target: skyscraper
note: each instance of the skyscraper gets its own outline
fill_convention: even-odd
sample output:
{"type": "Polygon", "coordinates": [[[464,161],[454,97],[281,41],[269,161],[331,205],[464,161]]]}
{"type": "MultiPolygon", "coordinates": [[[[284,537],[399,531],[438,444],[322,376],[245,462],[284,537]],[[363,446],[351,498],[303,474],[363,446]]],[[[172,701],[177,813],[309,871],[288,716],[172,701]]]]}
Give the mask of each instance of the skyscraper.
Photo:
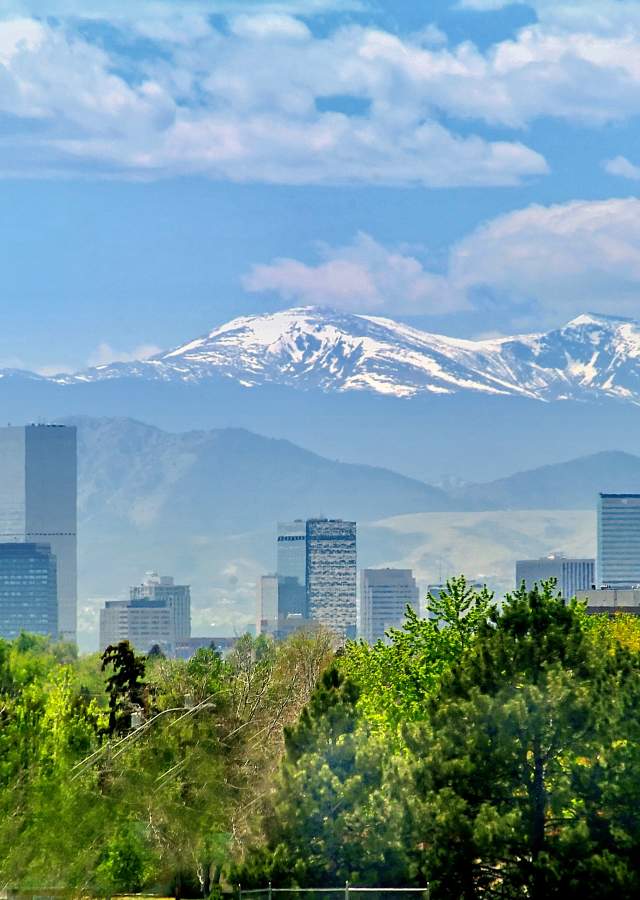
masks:
{"type": "Polygon", "coordinates": [[[276,570],[278,581],[278,609],[277,616],[282,619],[292,615],[306,615],[306,521],[298,519],[292,522],[279,522],[277,528],[277,559],[276,570]]]}
{"type": "Polygon", "coordinates": [[[556,578],[557,588],[565,599],[571,599],[579,591],[590,589],[595,582],[595,560],[591,558],[569,558],[560,553],[556,552],[538,559],[520,560],[516,561],[516,588],[520,587],[523,581],[529,591],[535,583],[539,584],[552,578],[556,578]]]}
{"type": "Polygon", "coordinates": [[[640,494],[611,494],[601,493],[599,497],[598,510],[598,538],[597,583],[599,587],[626,588],[640,585],[640,494]]]}
{"type": "Polygon", "coordinates": [[[306,565],[307,609],[309,618],[326,626],[341,636],[354,636],[356,624],[356,523],[352,521],[321,519],[308,519],[306,525],[306,565]]]}
{"type": "Polygon", "coordinates": [[[17,637],[21,631],[54,636],[58,634],[58,617],[56,560],[48,544],[8,542],[0,544],[0,636],[9,639],[17,637]]]}
{"type": "Polygon", "coordinates": [[[76,427],[52,425],[31,425],[26,427],[12,426],[0,428],[0,542],[47,543],[57,560],[58,630],[61,637],[68,640],[76,640],[77,592],[77,479],[76,427]]]}
{"type": "Polygon", "coordinates": [[[374,643],[385,638],[385,632],[392,627],[400,627],[404,619],[407,605],[419,614],[419,591],[411,569],[363,569],[361,573],[359,619],[358,636],[369,643],[374,643]]]}
{"type": "Polygon", "coordinates": [[[278,627],[278,579],[276,575],[264,575],[259,577],[257,585],[256,608],[256,634],[276,635],[278,627]]]}

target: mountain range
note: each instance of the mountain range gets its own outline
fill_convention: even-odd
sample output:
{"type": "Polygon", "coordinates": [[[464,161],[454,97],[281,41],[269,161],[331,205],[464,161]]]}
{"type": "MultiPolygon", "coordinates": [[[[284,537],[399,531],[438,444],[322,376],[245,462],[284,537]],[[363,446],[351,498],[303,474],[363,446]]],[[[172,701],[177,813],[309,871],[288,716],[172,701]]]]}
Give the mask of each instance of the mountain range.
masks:
{"type": "Polygon", "coordinates": [[[297,308],[277,313],[238,318],[201,337],[144,360],[98,366],[77,373],[46,376],[12,370],[0,372],[0,413],[5,421],[48,420],[77,415],[136,418],[173,432],[235,427],[288,441],[325,457],[391,469],[412,478],[433,483],[447,476],[468,481],[488,481],[525,469],[602,451],[622,450],[633,453],[640,443],[640,325],[630,320],[585,314],[549,333],[471,341],[430,334],[388,319],[315,308],[297,308]]]}
{"type": "Polygon", "coordinates": [[[62,384],[88,383],[106,379],[134,378],[194,383],[215,377],[229,378],[248,388],[276,383],[303,389],[318,388],[326,392],[365,391],[400,398],[410,398],[422,393],[441,394],[469,392],[545,400],[613,398],[640,405],[640,324],[627,319],[582,314],[561,328],[546,333],[473,341],[431,334],[385,318],[305,306],[265,315],[238,318],[190,342],[142,361],[98,366],[70,376],[53,376],[52,381],[62,384]]]}

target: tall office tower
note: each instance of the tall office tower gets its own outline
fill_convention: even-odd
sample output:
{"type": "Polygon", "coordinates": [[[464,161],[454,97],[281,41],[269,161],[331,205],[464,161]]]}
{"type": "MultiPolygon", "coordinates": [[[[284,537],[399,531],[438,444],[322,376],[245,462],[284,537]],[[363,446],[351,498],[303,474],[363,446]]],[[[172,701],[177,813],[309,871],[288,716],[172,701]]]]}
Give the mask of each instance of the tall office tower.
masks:
{"type": "Polygon", "coordinates": [[[306,563],[307,609],[309,618],[326,626],[343,637],[354,637],[356,628],[356,595],[357,591],[356,574],[356,523],[352,521],[321,519],[309,519],[306,524],[306,563]]]}
{"type": "Polygon", "coordinates": [[[614,494],[600,493],[598,507],[598,528],[597,583],[599,587],[628,588],[640,585],[640,494],[614,494]]]}
{"type": "Polygon", "coordinates": [[[573,598],[577,592],[590,589],[595,582],[595,560],[591,558],[567,558],[563,554],[556,552],[538,559],[520,560],[516,561],[516,588],[520,587],[523,581],[529,591],[535,583],[539,584],[552,578],[556,579],[558,589],[566,600],[573,598]]]}
{"type": "Polygon", "coordinates": [[[141,584],[130,588],[130,601],[162,601],[171,612],[174,638],[178,641],[190,638],[191,634],[191,617],[190,608],[191,604],[190,585],[176,585],[172,576],[160,576],[155,572],[147,572],[145,581],[141,584]]]}
{"type": "Polygon", "coordinates": [[[12,426],[0,428],[0,542],[48,543],[57,560],[58,621],[59,636],[75,642],[77,611],[77,459],[75,427],[52,425],[31,425],[26,427],[12,426]]]}
{"type": "Polygon", "coordinates": [[[256,608],[256,633],[275,635],[278,628],[278,577],[274,575],[264,575],[259,577],[257,585],[256,608]]]}
{"type": "Polygon", "coordinates": [[[277,528],[277,558],[276,571],[278,578],[278,618],[285,619],[292,615],[306,617],[306,522],[302,520],[296,520],[292,522],[279,522],[277,528]]]}
{"type": "Polygon", "coordinates": [[[408,605],[419,615],[419,591],[411,569],[363,569],[361,573],[359,620],[358,636],[372,644],[379,640],[384,640],[386,631],[392,627],[401,627],[408,605]]]}
{"type": "Polygon", "coordinates": [[[24,631],[56,637],[58,633],[58,602],[56,560],[48,544],[8,542],[0,544],[0,636],[11,640],[24,631]]]}

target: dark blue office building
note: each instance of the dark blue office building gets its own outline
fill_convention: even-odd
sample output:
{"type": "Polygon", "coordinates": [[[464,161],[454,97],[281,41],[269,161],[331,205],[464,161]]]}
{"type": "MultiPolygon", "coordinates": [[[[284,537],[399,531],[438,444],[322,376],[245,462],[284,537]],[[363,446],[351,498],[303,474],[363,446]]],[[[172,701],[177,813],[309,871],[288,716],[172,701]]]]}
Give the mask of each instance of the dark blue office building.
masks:
{"type": "Polygon", "coordinates": [[[49,544],[10,542],[0,544],[0,637],[14,639],[22,631],[58,637],[57,562],[49,544]]]}

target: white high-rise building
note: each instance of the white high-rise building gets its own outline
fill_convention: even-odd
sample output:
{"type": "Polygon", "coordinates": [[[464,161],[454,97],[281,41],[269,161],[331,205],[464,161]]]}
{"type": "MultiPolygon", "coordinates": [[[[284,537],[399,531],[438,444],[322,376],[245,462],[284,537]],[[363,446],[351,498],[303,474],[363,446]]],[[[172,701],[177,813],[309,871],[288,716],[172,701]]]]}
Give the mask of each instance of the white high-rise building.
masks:
{"type": "Polygon", "coordinates": [[[401,627],[408,605],[419,614],[419,591],[411,569],[363,569],[361,573],[359,619],[358,636],[372,644],[379,640],[384,640],[386,631],[393,627],[401,627]]]}
{"type": "Polygon", "coordinates": [[[143,583],[130,588],[130,601],[150,600],[157,601],[163,601],[171,611],[173,628],[176,641],[186,640],[191,637],[191,598],[189,585],[175,585],[173,576],[159,575],[155,572],[148,572],[143,583]]]}
{"type": "Polygon", "coordinates": [[[77,468],[76,427],[55,425],[30,425],[26,426],[9,426],[0,428],[0,543],[10,542],[48,544],[57,561],[57,611],[58,633],[65,640],[76,641],[77,603],[77,468]]]}
{"type": "Polygon", "coordinates": [[[174,653],[177,645],[191,638],[190,585],[175,585],[172,577],[150,572],[142,584],[130,588],[130,599],[106,601],[104,608],[100,612],[100,649],[127,640],[140,652],[146,652],[156,644],[170,654],[174,653]]]}

